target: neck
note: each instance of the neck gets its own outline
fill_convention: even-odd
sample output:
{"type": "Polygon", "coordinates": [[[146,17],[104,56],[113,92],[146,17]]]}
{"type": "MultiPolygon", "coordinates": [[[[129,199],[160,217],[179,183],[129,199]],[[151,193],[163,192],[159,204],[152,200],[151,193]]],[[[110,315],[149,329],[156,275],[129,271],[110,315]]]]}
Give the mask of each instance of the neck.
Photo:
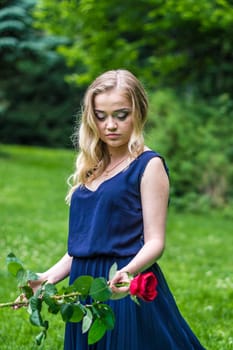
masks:
{"type": "Polygon", "coordinates": [[[120,160],[123,158],[128,157],[129,155],[129,153],[128,148],[123,148],[125,149],[116,148],[118,149],[109,149],[110,163],[119,161],[120,160]]]}
{"type": "Polygon", "coordinates": [[[127,154],[116,159],[110,161],[109,165],[106,168],[103,173],[105,177],[107,177],[113,173],[114,172],[115,172],[122,167],[124,168],[127,161],[128,165],[129,163],[129,157],[128,152],[127,154]]]}
{"type": "Polygon", "coordinates": [[[124,154],[110,155],[110,164],[116,163],[122,160],[123,159],[125,159],[129,157],[129,153],[128,152],[124,154]]]}

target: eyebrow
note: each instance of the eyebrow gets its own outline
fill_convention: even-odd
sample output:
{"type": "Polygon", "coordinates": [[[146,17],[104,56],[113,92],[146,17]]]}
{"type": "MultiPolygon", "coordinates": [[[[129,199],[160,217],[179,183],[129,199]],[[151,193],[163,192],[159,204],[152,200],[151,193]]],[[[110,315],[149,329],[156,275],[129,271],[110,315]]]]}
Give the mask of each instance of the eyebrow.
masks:
{"type": "MultiPolygon", "coordinates": [[[[124,107],[122,108],[118,108],[120,109],[113,110],[113,112],[124,111],[129,111],[132,109],[129,107],[124,107]]],[[[103,110],[99,110],[101,109],[94,108],[94,111],[101,112],[106,112],[103,110]]]]}

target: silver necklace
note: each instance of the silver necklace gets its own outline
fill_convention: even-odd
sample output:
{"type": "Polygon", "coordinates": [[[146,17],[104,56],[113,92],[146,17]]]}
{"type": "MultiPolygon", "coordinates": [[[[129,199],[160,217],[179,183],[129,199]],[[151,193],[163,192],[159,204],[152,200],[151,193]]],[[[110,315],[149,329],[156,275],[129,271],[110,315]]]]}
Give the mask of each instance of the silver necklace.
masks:
{"type": "Polygon", "coordinates": [[[107,177],[108,177],[111,172],[121,164],[128,158],[126,157],[124,158],[118,162],[113,166],[109,169],[106,169],[104,172],[104,176],[107,177]]]}

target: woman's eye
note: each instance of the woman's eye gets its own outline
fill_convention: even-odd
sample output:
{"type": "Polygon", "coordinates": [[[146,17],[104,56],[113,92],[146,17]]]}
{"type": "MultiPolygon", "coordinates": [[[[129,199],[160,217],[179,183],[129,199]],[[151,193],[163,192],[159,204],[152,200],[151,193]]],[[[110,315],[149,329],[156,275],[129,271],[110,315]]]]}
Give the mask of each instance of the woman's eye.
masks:
{"type": "Polygon", "coordinates": [[[127,115],[128,117],[129,111],[125,110],[126,111],[118,111],[114,114],[114,118],[115,117],[119,119],[122,120],[126,119],[127,115]]]}
{"type": "Polygon", "coordinates": [[[95,111],[95,117],[100,120],[104,120],[106,118],[106,114],[103,112],[95,111]]]}
{"type": "MultiPolygon", "coordinates": [[[[113,118],[119,119],[120,120],[124,120],[129,115],[130,111],[128,110],[122,110],[124,109],[115,111],[111,114],[113,118]]],[[[98,120],[103,121],[108,117],[107,113],[103,111],[95,110],[94,112],[95,116],[98,120]]]]}

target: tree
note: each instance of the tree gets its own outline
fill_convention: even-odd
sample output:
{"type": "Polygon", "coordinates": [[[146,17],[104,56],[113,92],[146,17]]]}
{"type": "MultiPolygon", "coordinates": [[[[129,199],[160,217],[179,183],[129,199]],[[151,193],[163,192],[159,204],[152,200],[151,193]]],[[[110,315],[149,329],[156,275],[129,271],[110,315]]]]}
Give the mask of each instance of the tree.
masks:
{"type": "Polygon", "coordinates": [[[68,44],[69,40],[63,37],[49,36],[45,36],[41,30],[34,30],[32,12],[36,2],[35,0],[20,0],[18,1],[4,1],[0,6],[0,52],[1,56],[0,61],[1,72],[0,85],[1,89],[0,102],[0,137],[2,142],[8,142],[60,146],[70,146],[71,142],[69,141],[73,126],[73,115],[75,107],[75,95],[79,91],[64,82],[64,75],[68,73],[63,57],[56,52],[57,46],[61,44],[68,44]]]}
{"type": "Polygon", "coordinates": [[[233,88],[232,72],[233,18],[233,9],[231,0],[195,0],[169,0],[165,1],[157,0],[124,1],[114,0],[110,2],[106,0],[95,1],[91,0],[65,0],[58,2],[54,0],[39,0],[37,6],[36,15],[39,27],[44,28],[50,33],[65,35],[73,40],[73,44],[68,47],[60,47],[59,51],[63,53],[70,66],[77,67],[76,73],[70,76],[70,80],[80,84],[89,82],[102,71],[108,69],[122,67],[128,68],[145,81],[146,85],[152,88],[164,86],[171,86],[176,88],[192,90],[207,97],[224,93],[232,94],[233,88]]]}
{"type": "Polygon", "coordinates": [[[150,114],[147,126],[149,144],[168,158],[172,171],[172,193],[180,205],[196,203],[196,208],[206,204],[223,205],[233,196],[229,185],[232,181],[232,147],[230,142],[232,131],[233,72],[232,59],[233,35],[233,9],[231,0],[142,0],[138,1],[100,0],[63,0],[58,3],[54,0],[39,0],[36,9],[37,26],[46,30],[50,34],[65,35],[73,41],[70,46],[59,46],[58,51],[63,54],[69,66],[75,68],[68,80],[80,86],[85,85],[102,72],[108,69],[125,68],[129,69],[143,81],[151,97],[151,110],[156,112],[150,114]],[[220,146],[224,145],[224,153],[220,146]]]}

